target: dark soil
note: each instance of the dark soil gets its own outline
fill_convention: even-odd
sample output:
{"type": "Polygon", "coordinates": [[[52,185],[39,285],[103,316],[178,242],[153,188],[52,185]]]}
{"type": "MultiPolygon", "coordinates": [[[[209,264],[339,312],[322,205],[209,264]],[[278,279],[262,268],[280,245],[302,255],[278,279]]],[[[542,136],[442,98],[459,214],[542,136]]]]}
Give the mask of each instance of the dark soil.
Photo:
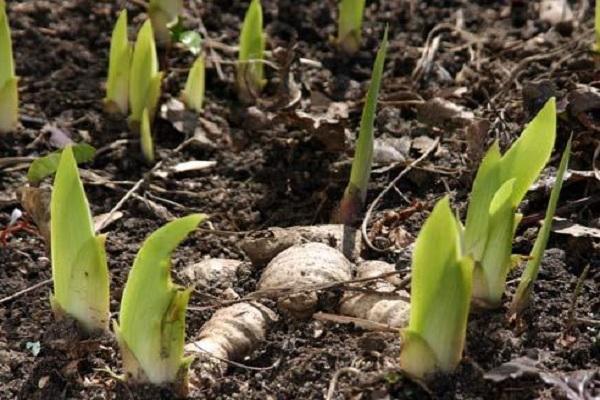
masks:
{"type": "MultiPolygon", "coordinates": [[[[89,0],[12,0],[8,4],[21,97],[22,127],[14,134],[0,137],[0,227],[7,225],[12,210],[19,206],[18,189],[25,185],[29,159],[54,150],[49,132],[58,129],[99,149],[96,159],[83,167],[98,175],[83,178],[94,216],[108,212],[140,178],[147,177],[140,190],[121,207],[122,217],[106,229],[111,283],[111,310],[116,314],[127,274],[143,239],[169,219],[195,212],[209,213],[212,224],[192,234],[173,255],[174,274],[189,264],[207,257],[246,258],[237,244],[246,234],[264,228],[327,223],[347,181],[352,150],[343,146],[344,127],[355,135],[377,45],[387,23],[391,40],[376,125],[378,138],[388,141],[405,137],[413,147],[403,155],[410,161],[420,156],[434,137],[442,140],[439,149],[405,176],[379,205],[369,224],[373,244],[383,248],[392,245],[397,251],[366,251],[363,258],[388,260],[407,272],[410,260],[402,249],[414,239],[435,200],[448,193],[463,216],[473,172],[485,147],[497,138],[506,147],[550,95],[556,95],[561,110],[554,168],[569,135],[573,134],[572,170],[592,172],[594,151],[600,143],[600,103],[581,99],[577,91],[589,92],[599,87],[598,60],[589,49],[593,40],[593,4],[582,10],[582,2],[573,2],[575,23],[554,26],[539,19],[539,2],[524,2],[512,12],[506,1],[367,1],[363,49],[352,59],[337,53],[330,40],[335,34],[335,1],[262,0],[269,48],[293,51],[292,74],[303,90],[299,108],[308,113],[332,101],[344,103],[349,112],[323,132],[297,122],[292,112],[276,106],[282,95],[277,89],[278,71],[267,69],[272,82],[255,110],[246,110],[238,101],[233,88],[235,54],[226,48],[235,45],[247,0],[189,1],[182,23],[191,30],[203,23],[212,39],[225,45],[209,50],[206,109],[198,121],[203,140],[180,145],[190,136],[178,130],[171,119],[159,118],[154,131],[161,171],[188,160],[216,160],[215,168],[162,178],[152,175],[138,154],[139,143],[123,121],[105,116],[102,110],[110,34],[118,10],[127,5],[132,35],[146,18],[138,2],[100,2],[89,0]],[[475,114],[467,118],[444,117],[441,110],[420,104],[439,96],[475,114]],[[439,47],[425,69],[417,67],[424,46],[429,46],[439,34],[439,47]],[[220,78],[214,57],[222,57],[220,78]]],[[[485,373],[521,356],[537,361],[537,368],[563,378],[582,371],[599,371],[600,250],[597,238],[552,234],[531,306],[520,321],[508,321],[505,309],[474,313],[469,323],[465,358],[456,373],[425,383],[412,382],[398,372],[399,339],[393,334],[366,331],[345,325],[282,318],[269,330],[266,342],[242,362],[256,369],[232,366],[215,386],[195,390],[196,398],[291,399],[324,399],[335,371],[355,367],[362,374],[341,374],[334,398],[387,398],[508,399],[565,398],[564,390],[544,382],[536,372],[509,377],[498,383],[484,378],[485,373]],[[591,266],[575,300],[575,285],[586,264],[591,266]],[[574,300],[574,314],[568,312],[574,300]]],[[[168,391],[128,388],[106,371],[120,372],[120,358],[114,338],[82,338],[71,327],[54,322],[48,299],[50,284],[6,300],[10,296],[51,277],[47,248],[39,236],[19,231],[0,247],[0,399],[85,399],[170,398],[168,391]]],[[[558,214],[576,224],[600,229],[600,193],[598,181],[589,172],[565,183],[558,214]]],[[[531,248],[550,190],[543,185],[529,195],[521,210],[525,217],[514,251],[526,254],[531,248]]],[[[178,95],[193,57],[179,47],[162,56],[166,68],[164,102],[178,95]]],[[[380,164],[391,167],[373,174],[368,203],[402,170],[405,163],[380,164]]],[[[193,338],[212,311],[189,311],[187,335],[193,338]]],[[[235,281],[234,290],[242,295],[254,291],[259,269],[235,281]]],[[[598,393],[598,373],[584,387],[590,397],[598,393]]],[[[206,296],[196,291],[190,306],[207,306],[206,296]]],[[[519,269],[510,275],[507,303],[519,278],[519,269]]]]}

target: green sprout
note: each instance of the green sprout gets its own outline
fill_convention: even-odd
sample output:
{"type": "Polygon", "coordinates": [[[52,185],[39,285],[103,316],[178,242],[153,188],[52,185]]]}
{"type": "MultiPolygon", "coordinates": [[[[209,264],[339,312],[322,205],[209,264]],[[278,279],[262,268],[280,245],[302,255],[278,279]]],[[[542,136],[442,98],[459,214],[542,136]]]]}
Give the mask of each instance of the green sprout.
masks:
{"type": "Polygon", "coordinates": [[[593,48],[596,53],[600,52],[600,1],[596,1],[596,8],[594,14],[594,29],[596,36],[596,40],[594,44],[594,48],[593,48]]]}
{"type": "Polygon", "coordinates": [[[17,127],[18,121],[18,78],[15,74],[15,70],[12,49],[12,45],[10,29],[6,12],[6,5],[4,0],[0,0],[0,58],[3,62],[0,62],[0,133],[7,133],[12,131],[17,127]]]}
{"type": "Polygon", "coordinates": [[[338,24],[338,37],[336,43],[339,49],[350,56],[359,50],[361,45],[362,27],[363,16],[365,4],[365,0],[341,0],[339,5],[338,24]]]}
{"type": "Polygon", "coordinates": [[[556,177],[556,181],[551,193],[543,224],[538,235],[531,252],[520,282],[510,307],[510,314],[512,315],[521,313],[528,305],[533,289],[533,284],[537,278],[542,258],[549,238],[552,222],[560,195],[565,172],[568,166],[570,155],[572,138],[570,138],[562,155],[556,177]]]}
{"type": "Polygon", "coordinates": [[[128,110],[129,94],[129,83],[130,69],[132,50],[131,45],[128,39],[127,10],[123,10],[120,14],[112,34],[111,40],[108,77],[107,84],[107,92],[104,101],[106,111],[110,113],[117,113],[126,114],[128,110]]]}
{"type": "Polygon", "coordinates": [[[187,374],[192,357],[184,357],[185,325],[185,313],[191,291],[174,284],[170,277],[171,254],[177,245],[207,217],[203,215],[195,214],[171,222],[157,230],[146,240],[136,257],[124,289],[119,316],[119,322],[114,324],[114,328],[122,354],[125,379],[138,383],[150,383],[161,386],[170,385],[177,393],[184,394],[187,388],[187,374]]]}
{"type": "Polygon", "coordinates": [[[140,137],[142,153],[146,161],[150,164],[154,162],[154,147],[151,129],[151,124],[150,119],[149,112],[147,108],[145,108],[142,115],[142,120],[140,132],[140,137]]]}
{"type": "Polygon", "coordinates": [[[377,103],[377,99],[379,94],[388,45],[387,32],[386,28],[382,42],[378,51],[373,69],[371,82],[363,109],[361,119],[359,134],[352,166],[350,180],[345,190],[339,209],[339,218],[342,223],[349,225],[354,223],[362,210],[367,194],[367,187],[369,180],[372,167],[374,140],[374,125],[377,103]]]}
{"type": "Polygon", "coordinates": [[[453,371],[461,360],[465,342],[466,330],[471,298],[473,262],[471,258],[464,255],[463,246],[462,227],[452,212],[447,196],[437,203],[421,230],[416,241],[412,259],[411,302],[409,325],[403,332],[404,341],[400,358],[401,368],[411,376],[422,378],[436,371],[449,372],[453,371]]]}
{"type": "Polygon", "coordinates": [[[171,33],[170,28],[174,26],[178,23],[179,17],[183,9],[183,0],[150,0],[148,8],[148,12],[156,37],[157,42],[162,46],[170,44],[171,40],[171,33]]]}
{"type": "Polygon", "coordinates": [[[129,92],[131,112],[129,119],[132,129],[138,132],[142,119],[144,109],[148,109],[150,123],[154,118],[161,92],[161,84],[163,75],[159,70],[158,61],[152,26],[150,21],[146,21],[140,30],[134,48],[131,66],[129,92]]]}
{"type": "Polygon", "coordinates": [[[201,113],[204,99],[205,87],[205,64],[203,56],[199,56],[191,68],[183,91],[181,97],[188,108],[201,113]]]}
{"type": "Polygon", "coordinates": [[[54,293],[51,297],[52,308],[58,320],[67,316],[79,322],[83,329],[89,332],[108,330],[109,307],[109,277],[105,249],[105,236],[95,234],[93,221],[82,183],[80,179],[75,158],[71,146],[62,151],[54,182],[50,203],[51,217],[51,258],[54,293]]]}
{"type": "Polygon", "coordinates": [[[515,212],[529,188],[537,178],[550,157],[554,144],[556,133],[556,104],[552,97],[525,129],[520,137],[505,154],[501,156],[498,144],[494,143],[485,156],[476,175],[470,198],[465,229],[466,252],[475,260],[473,295],[479,305],[494,308],[500,306],[506,283],[506,278],[512,263],[511,259],[512,243],[516,228],[522,216],[515,212]]]}
{"type": "Polygon", "coordinates": [[[260,0],[252,0],[244,19],[240,37],[239,54],[236,79],[237,81],[238,94],[241,100],[245,102],[251,102],[263,88],[266,82],[264,78],[264,55],[266,40],[263,31],[263,15],[260,0]]]}

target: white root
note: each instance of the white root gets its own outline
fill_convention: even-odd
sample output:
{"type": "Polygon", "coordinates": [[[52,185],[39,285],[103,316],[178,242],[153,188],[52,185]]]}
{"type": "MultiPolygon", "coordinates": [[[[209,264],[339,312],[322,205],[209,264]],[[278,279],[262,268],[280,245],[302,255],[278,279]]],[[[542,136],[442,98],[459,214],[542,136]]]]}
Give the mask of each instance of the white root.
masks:
{"type": "MultiPolygon", "coordinates": [[[[351,279],[352,265],[340,251],[321,243],[309,243],[301,245],[297,245],[289,248],[278,255],[268,264],[263,273],[258,284],[258,290],[298,289],[315,285],[344,281],[351,279]]],[[[301,318],[308,317],[316,310],[318,302],[317,292],[311,291],[305,291],[278,298],[278,305],[280,309],[287,311],[294,316],[301,318]]]]}
{"type": "Polygon", "coordinates": [[[239,260],[229,259],[207,259],[185,267],[182,271],[182,275],[193,285],[203,288],[211,288],[216,287],[225,289],[226,288],[232,287],[240,269],[244,267],[244,262],[239,260]]]}
{"type": "Polygon", "coordinates": [[[212,384],[227,371],[228,361],[241,360],[256,349],[265,340],[267,328],[278,319],[276,313],[267,307],[257,302],[242,302],[217,310],[213,315],[202,327],[195,341],[186,345],[185,350],[196,357],[192,367],[196,379],[200,385],[212,384]]]}
{"type": "MultiPolygon", "coordinates": [[[[400,281],[397,275],[371,281],[367,287],[364,283],[355,285],[357,289],[370,290],[366,292],[348,290],[340,303],[340,313],[347,316],[359,318],[388,325],[393,328],[401,328],[407,326],[409,317],[410,306],[408,293],[404,291],[398,291],[396,286],[400,281]]],[[[357,269],[357,279],[373,277],[395,271],[394,265],[379,261],[367,261],[360,264],[357,269]]]]}
{"type": "Polygon", "coordinates": [[[349,260],[353,261],[358,259],[360,255],[362,243],[360,231],[340,224],[327,224],[329,225],[306,226],[301,226],[286,228],[272,228],[262,231],[257,232],[243,240],[240,244],[240,246],[250,259],[254,265],[262,265],[266,264],[274,258],[279,253],[290,247],[304,243],[311,242],[317,242],[327,244],[337,249],[345,255],[349,260]]]}

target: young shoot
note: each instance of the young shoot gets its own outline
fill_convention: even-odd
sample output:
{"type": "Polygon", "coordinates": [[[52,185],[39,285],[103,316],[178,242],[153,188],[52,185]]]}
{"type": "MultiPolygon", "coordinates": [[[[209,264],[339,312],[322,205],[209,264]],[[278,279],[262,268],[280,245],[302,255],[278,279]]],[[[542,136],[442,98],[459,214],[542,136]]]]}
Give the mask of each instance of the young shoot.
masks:
{"type": "Polygon", "coordinates": [[[6,12],[6,5],[4,0],[0,0],[0,61],[0,99],[0,134],[10,132],[17,128],[18,120],[18,78],[15,74],[15,70],[12,49],[12,43],[10,29],[6,12]]]}
{"type": "Polygon", "coordinates": [[[264,67],[263,63],[266,39],[263,30],[263,15],[260,0],[252,0],[244,19],[240,37],[239,54],[236,77],[238,93],[239,98],[244,102],[252,102],[260,93],[266,82],[264,78],[264,67]]]}
{"type": "Polygon", "coordinates": [[[148,383],[160,386],[170,386],[179,394],[183,396],[187,390],[187,372],[193,358],[184,356],[185,326],[185,314],[191,290],[183,288],[173,283],[170,275],[171,261],[171,254],[181,241],[205,219],[205,215],[195,214],[171,222],[154,232],[143,244],[135,259],[124,289],[119,316],[119,322],[113,325],[121,349],[125,379],[139,384],[148,383]]]}
{"type": "Polygon", "coordinates": [[[560,164],[557,172],[555,184],[552,190],[542,227],[539,232],[533,248],[531,252],[520,282],[515,295],[512,301],[509,314],[513,315],[521,313],[528,305],[533,289],[533,285],[537,277],[542,259],[549,237],[552,224],[552,220],[554,216],[562,187],[564,175],[568,167],[569,162],[572,138],[570,138],[562,155],[560,164]]]}
{"type": "Polygon", "coordinates": [[[359,50],[361,45],[362,27],[363,16],[365,4],[365,0],[341,0],[339,5],[338,22],[338,36],[336,43],[340,50],[349,55],[355,54],[359,50]]]}
{"type": "Polygon", "coordinates": [[[203,56],[199,56],[191,68],[183,91],[181,97],[183,101],[189,109],[193,110],[199,113],[202,111],[205,89],[205,62],[203,56]]]}
{"type": "Polygon", "coordinates": [[[108,329],[109,311],[109,277],[105,249],[105,236],[95,234],[91,213],[79,175],[75,158],[71,147],[69,146],[62,151],[53,186],[50,205],[51,215],[51,257],[54,292],[51,298],[52,308],[58,320],[66,316],[75,319],[87,332],[103,331],[108,329]]]}
{"type": "MultiPolygon", "coordinates": [[[[63,150],[61,149],[42,157],[36,159],[31,163],[27,173],[27,178],[30,183],[36,184],[46,177],[55,173],[58,168],[63,150]]],[[[74,144],[71,148],[77,164],[88,162],[94,158],[96,151],[96,149],[90,145],[85,143],[74,144]]]]}
{"type": "Polygon", "coordinates": [[[123,10],[120,14],[112,34],[111,42],[106,96],[104,100],[105,110],[109,113],[114,113],[127,114],[128,110],[129,96],[129,80],[132,50],[131,45],[128,39],[127,10],[123,10]]]}
{"type": "Polygon", "coordinates": [[[369,181],[372,165],[374,141],[374,122],[376,114],[377,100],[380,89],[388,44],[386,28],[382,42],[378,51],[373,69],[371,82],[363,109],[361,118],[359,134],[351,170],[350,180],[345,190],[339,209],[339,221],[347,225],[351,225],[356,221],[363,208],[367,193],[367,186],[369,181]]]}
{"type": "Polygon", "coordinates": [[[144,158],[148,164],[152,164],[154,161],[154,148],[152,135],[151,128],[151,123],[149,113],[147,108],[145,108],[142,115],[142,120],[140,132],[140,142],[141,146],[142,154],[144,158]]]}
{"type": "Polygon", "coordinates": [[[554,97],[543,107],[505,154],[501,156],[498,144],[494,143],[485,156],[480,166],[474,181],[468,209],[465,230],[466,251],[475,260],[473,294],[478,305],[493,308],[500,306],[511,262],[512,243],[516,228],[522,215],[515,213],[527,191],[537,178],[550,157],[554,144],[556,133],[556,109],[554,97]]]}
{"type": "Polygon", "coordinates": [[[153,122],[161,92],[162,73],[159,71],[158,60],[152,26],[150,21],[146,21],[140,30],[134,48],[130,73],[130,81],[129,92],[131,113],[129,119],[131,128],[135,131],[139,131],[144,109],[148,110],[150,125],[153,122]]]}
{"type": "Polygon", "coordinates": [[[411,296],[409,326],[402,333],[404,341],[400,357],[400,366],[408,374],[414,377],[422,378],[437,371],[450,372],[454,370],[461,360],[464,347],[471,296],[473,263],[471,258],[463,254],[463,246],[462,227],[450,208],[449,199],[445,197],[437,203],[432,212],[425,222],[417,238],[413,254],[411,272],[411,296]]]}
{"type": "Polygon", "coordinates": [[[596,7],[594,13],[594,29],[596,38],[593,49],[596,53],[600,53],[600,1],[596,1],[596,7]]]}
{"type": "Polygon", "coordinates": [[[148,14],[151,20],[156,40],[160,46],[165,46],[170,44],[171,40],[171,33],[170,28],[174,26],[178,23],[179,17],[183,9],[183,0],[150,0],[148,8],[148,14]]]}

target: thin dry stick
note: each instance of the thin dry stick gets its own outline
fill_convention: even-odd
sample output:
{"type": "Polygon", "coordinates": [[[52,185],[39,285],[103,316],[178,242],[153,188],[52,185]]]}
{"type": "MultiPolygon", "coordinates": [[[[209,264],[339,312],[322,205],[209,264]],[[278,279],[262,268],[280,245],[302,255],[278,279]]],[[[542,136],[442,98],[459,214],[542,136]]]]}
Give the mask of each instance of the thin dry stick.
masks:
{"type": "MultiPolygon", "coordinates": [[[[121,209],[124,204],[134,195],[151,175],[163,165],[164,160],[160,160],[160,161],[156,163],[150,171],[137,181],[133,187],[124,195],[114,207],[110,210],[102,224],[99,225],[97,232],[102,231],[108,224],[114,214],[121,209]]],[[[191,138],[183,142],[172,151],[176,153],[185,147],[194,140],[191,138]]]]}
{"type": "Polygon", "coordinates": [[[334,374],[331,380],[326,398],[326,400],[332,400],[335,393],[336,386],[340,376],[345,373],[347,374],[350,373],[357,375],[361,375],[361,371],[355,368],[351,367],[347,367],[339,369],[334,373],[334,374]]]}
{"type": "Polygon", "coordinates": [[[17,292],[9,296],[0,299],[0,304],[6,303],[32,291],[44,286],[52,282],[52,279],[49,279],[42,281],[32,286],[17,292]]]}
{"type": "Polygon", "coordinates": [[[405,167],[398,175],[374,200],[369,207],[366,213],[361,226],[361,231],[363,239],[371,250],[379,252],[385,252],[389,249],[381,249],[374,246],[368,237],[366,228],[373,212],[375,208],[388,191],[394,187],[400,179],[427,157],[436,149],[440,141],[439,136],[426,151],[418,158],[405,167]]]}

